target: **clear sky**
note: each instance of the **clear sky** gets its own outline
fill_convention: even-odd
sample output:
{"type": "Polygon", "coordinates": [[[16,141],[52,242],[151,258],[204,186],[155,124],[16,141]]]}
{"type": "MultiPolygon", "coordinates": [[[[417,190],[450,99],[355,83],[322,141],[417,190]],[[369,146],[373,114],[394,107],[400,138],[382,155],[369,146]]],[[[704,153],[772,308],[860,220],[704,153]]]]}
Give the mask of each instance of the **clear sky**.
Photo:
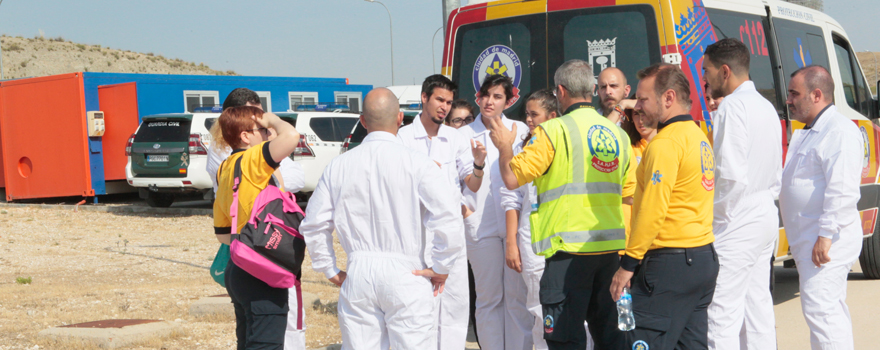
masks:
{"type": "MultiPolygon", "coordinates": [[[[145,53],[150,52],[197,63],[204,63],[217,70],[233,70],[242,75],[344,77],[352,83],[386,86],[392,84],[391,80],[388,13],[381,5],[360,0],[257,0],[253,1],[211,0],[154,0],[150,1],[84,0],[3,0],[0,6],[0,33],[16,36],[34,37],[42,32],[47,38],[61,36],[71,41],[145,53]]],[[[442,53],[442,33],[431,43],[435,31],[442,26],[441,0],[382,0],[393,16],[395,85],[419,83],[425,76],[438,72],[442,53]]],[[[880,51],[880,22],[873,16],[880,12],[880,0],[825,0],[825,11],[844,26],[856,51],[880,51]]]]}

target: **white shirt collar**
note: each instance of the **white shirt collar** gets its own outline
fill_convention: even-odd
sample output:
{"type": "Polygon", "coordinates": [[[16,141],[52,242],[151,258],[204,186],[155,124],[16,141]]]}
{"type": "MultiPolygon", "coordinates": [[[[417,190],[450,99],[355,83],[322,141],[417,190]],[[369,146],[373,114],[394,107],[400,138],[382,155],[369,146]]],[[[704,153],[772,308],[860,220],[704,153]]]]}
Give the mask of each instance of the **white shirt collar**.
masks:
{"type": "Polygon", "coordinates": [[[738,92],[751,91],[757,91],[755,87],[754,82],[750,80],[747,80],[734,90],[733,93],[734,94],[738,92]]]}
{"type": "MultiPolygon", "coordinates": [[[[482,120],[482,114],[480,113],[471,124],[467,124],[474,130],[474,132],[478,134],[487,131],[487,129],[482,120]]],[[[511,124],[510,120],[502,113],[500,117],[503,123],[506,127],[510,128],[511,124]]]]}
{"type": "Polygon", "coordinates": [[[836,105],[830,104],[821,114],[817,115],[818,120],[815,120],[812,126],[808,131],[820,132],[824,126],[828,124],[830,117],[831,119],[835,113],[836,115],[836,105]]]}
{"type": "Polygon", "coordinates": [[[381,141],[388,141],[398,143],[401,141],[394,135],[388,132],[382,131],[375,131],[371,132],[364,138],[363,143],[381,141]]]}
{"type": "MultiPolygon", "coordinates": [[[[414,118],[413,124],[414,139],[427,138],[428,136],[426,129],[421,119],[421,112],[414,118]]],[[[439,138],[448,139],[450,130],[454,130],[452,128],[446,125],[440,124],[437,136],[439,138]]]]}

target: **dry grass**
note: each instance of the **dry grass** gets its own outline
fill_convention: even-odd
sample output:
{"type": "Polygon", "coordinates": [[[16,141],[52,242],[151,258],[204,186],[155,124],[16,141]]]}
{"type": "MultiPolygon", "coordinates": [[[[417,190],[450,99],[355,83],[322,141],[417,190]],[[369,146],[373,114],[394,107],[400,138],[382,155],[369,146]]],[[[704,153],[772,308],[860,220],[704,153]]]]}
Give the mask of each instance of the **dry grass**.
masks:
{"type": "MultiPolygon", "coordinates": [[[[210,278],[207,268],[211,264],[218,245],[212,234],[212,219],[206,216],[164,217],[25,208],[5,208],[0,211],[0,340],[0,349],[34,349],[35,344],[44,349],[88,349],[88,344],[56,344],[37,337],[37,332],[50,327],[113,318],[138,319],[159,319],[180,323],[182,335],[150,342],[132,349],[234,349],[234,319],[221,317],[195,318],[188,313],[189,304],[202,297],[226,293],[210,278]],[[31,277],[31,284],[15,283],[18,277],[31,277]]],[[[309,309],[306,315],[307,347],[312,348],[341,342],[336,316],[309,309]]],[[[314,272],[306,258],[302,290],[316,294],[325,302],[337,300],[339,290],[320,274],[314,272]]],[[[344,252],[336,245],[342,268],[345,262],[344,252]]]]}

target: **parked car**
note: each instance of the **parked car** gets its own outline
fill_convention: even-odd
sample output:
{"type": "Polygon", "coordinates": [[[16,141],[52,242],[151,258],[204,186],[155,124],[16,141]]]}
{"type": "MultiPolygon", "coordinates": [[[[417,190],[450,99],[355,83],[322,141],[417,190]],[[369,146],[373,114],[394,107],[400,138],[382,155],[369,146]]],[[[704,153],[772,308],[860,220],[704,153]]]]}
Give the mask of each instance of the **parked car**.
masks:
{"type": "MultiPolygon", "coordinates": [[[[358,122],[351,134],[346,137],[343,142],[342,145],[341,153],[343,153],[354,148],[360,144],[366,136],[368,132],[367,131],[362,124],[358,122]]],[[[421,111],[404,110],[404,118],[402,126],[408,125],[412,123],[415,118],[421,111]]]]}
{"type": "Polygon", "coordinates": [[[212,191],[212,182],[205,169],[207,158],[207,148],[210,141],[209,127],[211,123],[207,120],[218,117],[219,113],[177,113],[145,116],[135,133],[131,135],[127,143],[125,152],[128,159],[125,169],[128,184],[137,188],[140,196],[152,207],[167,207],[172,204],[176,195],[191,193],[200,193],[208,199],[212,191]]]}

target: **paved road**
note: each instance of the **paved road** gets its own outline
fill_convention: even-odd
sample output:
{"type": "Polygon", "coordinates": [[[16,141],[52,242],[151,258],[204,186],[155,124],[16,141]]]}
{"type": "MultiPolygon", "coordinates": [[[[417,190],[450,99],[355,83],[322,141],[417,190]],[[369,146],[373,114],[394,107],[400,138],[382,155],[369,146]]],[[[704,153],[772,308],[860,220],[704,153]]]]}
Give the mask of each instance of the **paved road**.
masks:
{"type": "MultiPolygon", "coordinates": [[[[778,349],[810,349],[809,329],[803,317],[800,301],[798,283],[798,275],[795,268],[784,268],[779,264],[775,267],[776,287],[774,291],[774,300],[776,316],[778,349]]],[[[862,273],[857,261],[848,277],[847,290],[847,300],[853,324],[855,345],[855,349],[875,349],[880,343],[880,294],[880,280],[867,280],[862,273]]]]}

